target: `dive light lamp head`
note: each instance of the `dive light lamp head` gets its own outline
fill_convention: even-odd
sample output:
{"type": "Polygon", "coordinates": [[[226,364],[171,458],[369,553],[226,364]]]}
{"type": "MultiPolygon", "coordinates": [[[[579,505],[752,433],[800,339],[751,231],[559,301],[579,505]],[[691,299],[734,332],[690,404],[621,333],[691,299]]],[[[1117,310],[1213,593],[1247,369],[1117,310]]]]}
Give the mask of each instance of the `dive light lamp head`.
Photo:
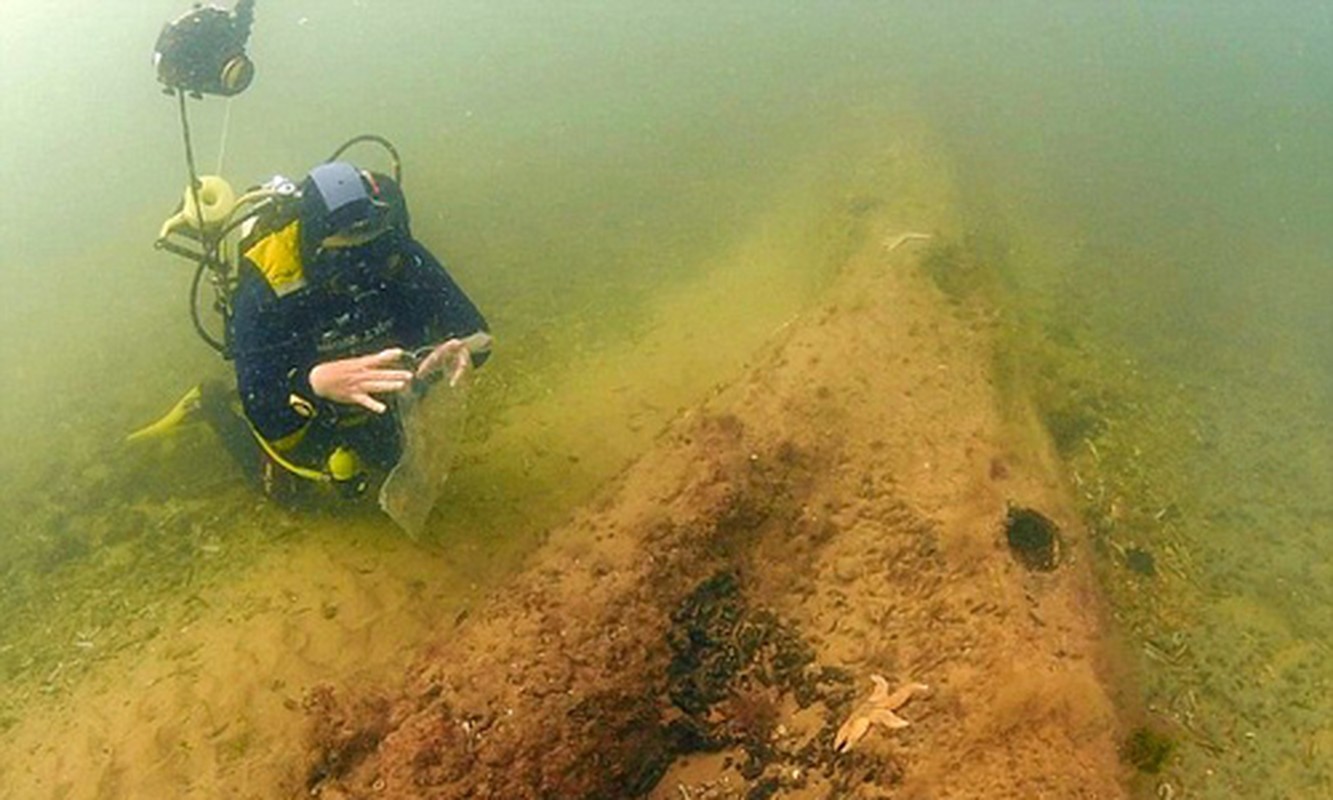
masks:
{"type": "Polygon", "coordinates": [[[158,79],[169,91],[184,91],[196,96],[206,95],[232,96],[241,93],[250,85],[254,75],[254,64],[244,52],[253,20],[253,0],[239,0],[234,13],[212,5],[196,5],[193,9],[165,26],[158,38],[153,57],[158,79]]]}

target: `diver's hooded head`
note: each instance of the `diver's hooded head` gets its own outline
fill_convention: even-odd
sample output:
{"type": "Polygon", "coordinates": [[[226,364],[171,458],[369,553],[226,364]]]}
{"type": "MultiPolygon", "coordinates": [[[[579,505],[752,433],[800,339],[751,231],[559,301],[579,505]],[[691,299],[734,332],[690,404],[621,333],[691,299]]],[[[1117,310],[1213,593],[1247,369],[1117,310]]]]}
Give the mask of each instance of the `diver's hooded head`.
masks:
{"type": "Polygon", "coordinates": [[[336,161],[322,164],[311,170],[301,185],[300,213],[302,229],[302,248],[305,256],[317,258],[322,251],[361,247],[394,232],[406,235],[408,231],[408,217],[405,199],[397,183],[388,176],[359,169],[349,163],[336,161]]]}

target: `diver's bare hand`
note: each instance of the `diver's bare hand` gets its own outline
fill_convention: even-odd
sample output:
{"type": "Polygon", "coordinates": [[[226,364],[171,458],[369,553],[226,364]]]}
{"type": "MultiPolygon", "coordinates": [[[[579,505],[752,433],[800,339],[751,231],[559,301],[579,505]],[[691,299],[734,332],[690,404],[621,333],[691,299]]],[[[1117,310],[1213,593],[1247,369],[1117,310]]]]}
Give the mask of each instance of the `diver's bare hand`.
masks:
{"type": "Polygon", "coordinates": [[[322,363],[312,368],[309,375],[310,386],[318,396],[335,402],[361,406],[377,414],[385,413],[387,405],[372,395],[402,391],[409,386],[413,378],[412,371],[396,368],[405,355],[400,348],[390,348],[374,354],[322,363]]]}
{"type": "Polygon", "coordinates": [[[416,372],[417,378],[425,378],[433,372],[450,368],[449,386],[456,386],[471,366],[471,352],[462,339],[454,338],[442,343],[421,360],[416,372]]]}

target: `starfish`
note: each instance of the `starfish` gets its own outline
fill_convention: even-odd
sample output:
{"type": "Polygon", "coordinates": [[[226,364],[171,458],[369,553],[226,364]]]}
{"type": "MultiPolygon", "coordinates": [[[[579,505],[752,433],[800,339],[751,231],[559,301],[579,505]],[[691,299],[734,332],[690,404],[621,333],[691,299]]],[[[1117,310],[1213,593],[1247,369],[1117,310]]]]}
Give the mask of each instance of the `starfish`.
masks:
{"type": "Polygon", "coordinates": [[[888,682],[882,675],[870,675],[875,685],[870,696],[857,705],[837,732],[834,744],[834,752],[843,753],[849,751],[864,737],[874,723],[891,730],[906,727],[911,723],[894,713],[916,695],[928,692],[929,686],[918,683],[908,683],[890,694],[888,682]]]}

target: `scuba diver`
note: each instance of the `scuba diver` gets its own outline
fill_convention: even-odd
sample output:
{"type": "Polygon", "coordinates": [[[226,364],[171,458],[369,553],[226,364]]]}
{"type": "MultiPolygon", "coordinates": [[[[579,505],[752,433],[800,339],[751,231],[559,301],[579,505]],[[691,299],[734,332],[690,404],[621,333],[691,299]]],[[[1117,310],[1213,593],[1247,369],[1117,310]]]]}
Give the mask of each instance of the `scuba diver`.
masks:
{"type": "MultiPolygon", "coordinates": [[[[390,411],[394,395],[447,372],[450,385],[457,384],[468,370],[484,363],[490,347],[486,321],[471,300],[425,247],[411,236],[406,201],[393,177],[359,169],[348,162],[332,161],[310,170],[295,198],[256,218],[240,241],[240,267],[231,306],[229,339],[245,421],[259,449],[259,479],[267,492],[280,495],[293,477],[328,475],[348,488],[364,489],[366,469],[389,470],[401,454],[400,430],[390,411]]],[[[205,395],[200,404],[228,442],[235,439],[219,404],[205,395]]],[[[240,457],[244,449],[231,443],[232,452],[240,457]]]]}
{"type": "Polygon", "coordinates": [[[350,139],[297,183],[280,175],[237,196],[222,177],[197,173],[187,113],[187,98],[233,97],[250,86],[255,68],[244,50],[253,24],[254,0],[240,0],[234,11],[200,4],[163,27],[153,59],[164,93],[178,98],[189,181],[177,212],[164,223],[154,246],[196,264],[190,291],[191,318],[201,338],[235,366],[236,389],[214,380],[193,388],[164,418],[130,435],[132,440],[161,434],[196,414],[207,420],[245,472],[271,496],[293,500],[306,484],[333,485],[345,496],[358,496],[397,465],[405,449],[402,411],[446,379],[452,388],[487,360],[491,342],[485,318],[431,252],[412,236],[397,150],[381,136],[363,135],[350,139]],[[363,141],[381,145],[392,159],[392,175],[362,169],[341,157],[348,148],[363,141]],[[199,290],[206,278],[214,292],[214,308],[221,316],[221,336],[211,333],[201,318],[199,290]]]}
{"type": "Polygon", "coordinates": [[[142,438],[169,430],[197,412],[210,424],[247,476],[271,496],[288,501],[299,496],[303,483],[332,484],[346,496],[357,496],[396,465],[403,450],[401,421],[396,414],[406,392],[419,397],[444,378],[452,389],[488,358],[491,341],[485,317],[429,250],[412,236],[406,201],[395,178],[333,159],[312,169],[299,186],[280,176],[246,194],[268,198],[240,229],[236,278],[228,283],[223,352],[235,362],[236,389],[214,380],[194,388],[163,418],[129,437],[142,438]]]}

